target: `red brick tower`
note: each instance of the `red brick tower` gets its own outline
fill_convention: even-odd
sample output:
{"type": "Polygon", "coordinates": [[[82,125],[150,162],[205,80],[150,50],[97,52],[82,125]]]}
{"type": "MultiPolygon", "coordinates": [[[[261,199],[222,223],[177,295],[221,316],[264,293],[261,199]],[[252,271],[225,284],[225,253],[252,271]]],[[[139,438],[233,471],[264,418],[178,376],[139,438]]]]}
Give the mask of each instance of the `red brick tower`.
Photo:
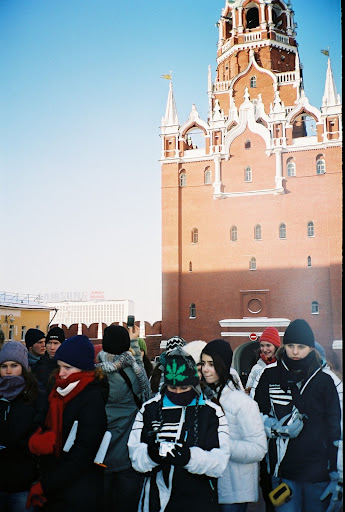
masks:
{"type": "Polygon", "coordinates": [[[321,110],[310,105],[304,91],[291,4],[275,0],[236,0],[226,2],[220,18],[216,77],[213,82],[210,68],[208,75],[209,115],[207,121],[201,120],[194,104],[188,120],[179,124],[171,82],[165,116],[162,120],[162,191],[163,339],[178,334],[188,340],[227,337],[233,348],[246,341],[251,332],[261,333],[265,325],[274,325],[284,331],[290,320],[303,317],[310,323],[318,340],[332,357],[332,344],[341,338],[342,179],[341,103],[336,91],[329,59],[321,110]]]}

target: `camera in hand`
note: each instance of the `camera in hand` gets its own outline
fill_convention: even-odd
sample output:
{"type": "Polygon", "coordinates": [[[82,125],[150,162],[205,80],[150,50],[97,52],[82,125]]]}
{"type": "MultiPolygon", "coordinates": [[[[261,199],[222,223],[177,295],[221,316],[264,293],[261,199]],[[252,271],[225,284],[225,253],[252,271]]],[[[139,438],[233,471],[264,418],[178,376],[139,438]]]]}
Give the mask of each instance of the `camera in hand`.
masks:
{"type": "Polygon", "coordinates": [[[159,454],[160,456],[165,457],[169,454],[172,454],[172,451],[175,447],[175,443],[171,442],[163,441],[160,443],[159,454]]]}

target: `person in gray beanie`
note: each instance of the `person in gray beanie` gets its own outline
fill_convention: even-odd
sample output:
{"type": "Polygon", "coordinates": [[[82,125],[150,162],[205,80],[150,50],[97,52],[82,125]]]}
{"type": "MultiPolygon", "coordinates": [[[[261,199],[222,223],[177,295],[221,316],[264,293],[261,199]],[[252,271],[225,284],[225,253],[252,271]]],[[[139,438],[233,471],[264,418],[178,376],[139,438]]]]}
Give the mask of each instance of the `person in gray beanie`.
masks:
{"type": "Polygon", "coordinates": [[[296,319],[289,324],[284,334],[283,345],[276,353],[277,361],[263,370],[255,390],[254,398],[258,404],[264,420],[266,434],[269,442],[268,465],[272,479],[273,491],[280,483],[285,483],[289,491],[288,501],[279,506],[280,512],[289,512],[293,510],[319,512],[340,510],[342,505],[342,466],[338,457],[338,449],[341,437],[341,413],[338,393],[332,377],[323,370],[320,358],[316,352],[314,334],[309,324],[303,319],[296,319]]]}
{"type": "Polygon", "coordinates": [[[37,383],[29,368],[27,348],[21,343],[16,341],[6,342],[0,352],[0,465],[2,472],[0,483],[0,510],[26,510],[26,502],[30,487],[38,477],[37,464],[28,449],[28,442],[31,435],[43,422],[47,407],[46,395],[38,391],[37,383]]]}

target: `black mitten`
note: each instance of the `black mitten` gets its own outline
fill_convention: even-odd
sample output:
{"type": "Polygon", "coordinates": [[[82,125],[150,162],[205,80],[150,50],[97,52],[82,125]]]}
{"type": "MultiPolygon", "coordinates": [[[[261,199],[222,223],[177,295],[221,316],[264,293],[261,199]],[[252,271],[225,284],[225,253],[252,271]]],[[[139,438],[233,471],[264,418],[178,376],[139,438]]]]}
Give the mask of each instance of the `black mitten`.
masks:
{"type": "Polygon", "coordinates": [[[175,446],[175,447],[172,451],[172,456],[169,462],[175,466],[183,467],[188,464],[191,455],[190,450],[191,449],[185,446],[179,447],[180,446],[175,446]]]}

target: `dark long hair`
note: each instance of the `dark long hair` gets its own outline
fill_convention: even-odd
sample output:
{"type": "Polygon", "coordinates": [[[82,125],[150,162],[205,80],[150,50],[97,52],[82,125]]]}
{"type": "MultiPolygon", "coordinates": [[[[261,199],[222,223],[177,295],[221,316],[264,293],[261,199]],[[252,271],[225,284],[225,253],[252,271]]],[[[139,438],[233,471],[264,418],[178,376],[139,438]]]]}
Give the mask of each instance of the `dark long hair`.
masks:
{"type": "Polygon", "coordinates": [[[234,385],[235,389],[239,390],[240,388],[238,384],[226,366],[220,354],[216,353],[208,354],[207,350],[204,350],[204,353],[212,357],[213,361],[214,368],[217,374],[219,379],[217,385],[209,385],[212,389],[216,390],[217,396],[218,401],[222,391],[229,381],[234,385]]]}
{"type": "Polygon", "coordinates": [[[28,403],[35,401],[37,397],[38,393],[38,384],[36,378],[31,372],[31,370],[28,370],[24,367],[22,367],[22,375],[25,381],[25,388],[23,392],[23,397],[25,402],[28,403]]]}

